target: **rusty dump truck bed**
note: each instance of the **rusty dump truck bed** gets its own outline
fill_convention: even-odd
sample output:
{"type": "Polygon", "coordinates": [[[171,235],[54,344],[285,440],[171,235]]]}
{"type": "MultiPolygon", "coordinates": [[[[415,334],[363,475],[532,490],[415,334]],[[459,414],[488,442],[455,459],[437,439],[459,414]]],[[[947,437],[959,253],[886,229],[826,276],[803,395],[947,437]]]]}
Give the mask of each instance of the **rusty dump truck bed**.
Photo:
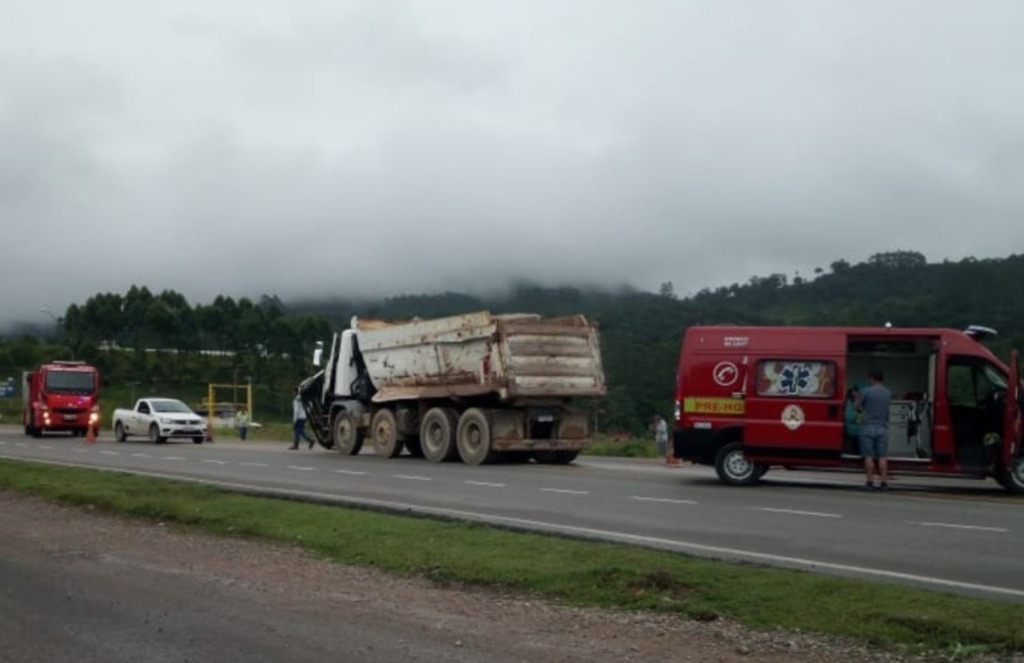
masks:
{"type": "Polygon", "coordinates": [[[493,394],[504,400],[527,398],[560,398],[601,395],[606,393],[597,326],[581,315],[546,319],[534,314],[496,315],[483,311],[450,317],[394,323],[371,320],[354,320],[353,325],[369,376],[377,390],[374,401],[381,402],[405,399],[493,394]]]}

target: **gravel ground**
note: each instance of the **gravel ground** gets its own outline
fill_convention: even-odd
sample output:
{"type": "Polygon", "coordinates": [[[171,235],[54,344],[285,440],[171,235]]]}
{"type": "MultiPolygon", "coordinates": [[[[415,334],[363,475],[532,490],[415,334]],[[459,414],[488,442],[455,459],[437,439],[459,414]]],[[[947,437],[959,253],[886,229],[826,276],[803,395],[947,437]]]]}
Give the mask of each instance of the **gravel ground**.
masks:
{"type": "MultiPolygon", "coordinates": [[[[754,632],[728,621],[698,622],[672,616],[567,607],[525,597],[478,590],[439,588],[423,580],[399,579],[371,570],[323,561],[293,547],[183,532],[163,525],[102,515],[89,510],[58,506],[32,497],[0,492],[0,557],[6,573],[28,573],[29,565],[50,564],[45,575],[85,573],[95,584],[97,576],[112,585],[134,582],[130,598],[118,597],[119,610],[138,610],[170,600],[210,603],[228,625],[230,615],[245,615],[247,632],[272,632],[274,647],[288,647],[288,660],[317,660],[315,648],[332,649],[335,637],[350,649],[334,660],[375,661],[402,660],[574,662],[615,661],[703,661],[725,663],[756,661],[800,663],[921,661],[835,639],[794,632],[754,632]],[[281,623],[303,623],[293,633],[281,623]]],[[[0,574],[0,620],[15,614],[22,626],[11,640],[0,638],[0,661],[41,661],[53,656],[56,641],[73,648],[77,660],[100,660],[99,651],[89,653],[90,642],[68,630],[59,637],[32,632],[26,610],[49,608],[18,595],[31,585],[0,574]],[[40,641],[50,641],[46,651],[40,641]]],[[[190,642],[193,657],[212,654],[190,642]]],[[[955,660],[979,663],[998,660],[990,657],[955,660]]],[[[231,640],[232,630],[218,631],[218,640],[231,640]]],[[[218,649],[220,660],[235,660],[218,649]]],[[[79,582],[70,574],[67,587],[79,582]]],[[[197,660],[167,656],[167,660],[197,660]]],[[[83,579],[81,587],[93,587],[83,579]]]]}

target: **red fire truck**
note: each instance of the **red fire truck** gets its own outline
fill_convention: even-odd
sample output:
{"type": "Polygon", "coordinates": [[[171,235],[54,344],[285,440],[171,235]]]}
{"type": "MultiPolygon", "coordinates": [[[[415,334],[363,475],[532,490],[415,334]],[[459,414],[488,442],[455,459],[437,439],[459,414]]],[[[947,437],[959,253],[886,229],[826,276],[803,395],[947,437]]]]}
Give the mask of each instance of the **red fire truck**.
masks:
{"type": "Polygon", "coordinates": [[[57,431],[66,431],[74,435],[85,435],[90,427],[98,428],[100,423],[99,394],[99,373],[94,367],[78,361],[56,361],[40,366],[37,370],[23,373],[23,420],[25,434],[39,438],[44,432],[57,431]]]}
{"type": "Polygon", "coordinates": [[[734,485],[755,484],[771,466],[811,468],[862,468],[862,459],[854,436],[844,433],[845,397],[851,387],[865,385],[870,371],[881,370],[893,397],[889,413],[889,464],[892,472],[994,479],[1011,493],[1024,493],[1024,454],[1021,442],[1022,389],[1016,349],[1005,364],[981,343],[996,331],[975,325],[966,330],[886,327],[790,327],[694,326],[684,334],[677,376],[673,446],[676,457],[715,467],[721,482],[734,485]]]}

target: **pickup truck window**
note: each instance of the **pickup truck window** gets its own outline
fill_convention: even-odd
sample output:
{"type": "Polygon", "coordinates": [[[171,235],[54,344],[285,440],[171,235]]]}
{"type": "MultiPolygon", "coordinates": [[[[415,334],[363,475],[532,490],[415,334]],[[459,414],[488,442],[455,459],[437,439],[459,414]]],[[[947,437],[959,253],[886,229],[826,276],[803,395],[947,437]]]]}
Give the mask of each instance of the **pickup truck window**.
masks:
{"type": "Polygon", "coordinates": [[[140,402],[138,406],[138,412],[145,414],[150,414],[150,409],[149,404],[145,402],[140,402]]]}

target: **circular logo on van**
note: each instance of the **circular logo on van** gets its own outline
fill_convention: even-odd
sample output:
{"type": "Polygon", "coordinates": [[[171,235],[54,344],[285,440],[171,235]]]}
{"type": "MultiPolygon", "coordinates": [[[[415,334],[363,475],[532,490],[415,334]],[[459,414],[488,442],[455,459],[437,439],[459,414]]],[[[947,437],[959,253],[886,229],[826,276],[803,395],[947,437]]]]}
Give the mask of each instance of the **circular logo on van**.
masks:
{"type": "Polygon", "coordinates": [[[801,407],[797,405],[792,404],[785,407],[781,416],[781,421],[789,430],[794,431],[798,429],[805,421],[805,414],[801,407]]]}
{"type": "Polygon", "coordinates": [[[739,376],[739,372],[735,364],[731,362],[720,362],[713,368],[713,379],[718,386],[726,387],[730,386],[736,382],[739,376]]]}

